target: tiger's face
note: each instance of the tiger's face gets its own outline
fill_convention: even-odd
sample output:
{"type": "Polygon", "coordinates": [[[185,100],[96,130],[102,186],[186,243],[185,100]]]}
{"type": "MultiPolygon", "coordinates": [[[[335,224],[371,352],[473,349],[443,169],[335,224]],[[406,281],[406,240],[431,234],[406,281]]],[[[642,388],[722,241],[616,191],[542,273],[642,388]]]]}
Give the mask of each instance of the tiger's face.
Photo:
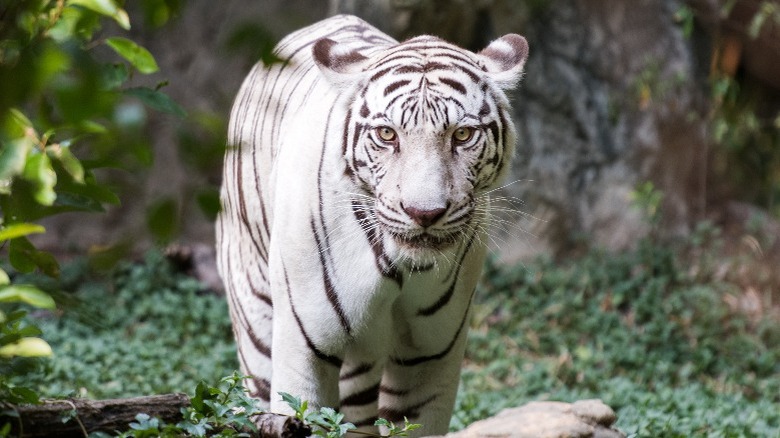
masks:
{"type": "MultiPolygon", "coordinates": [[[[517,36],[510,36],[497,41],[477,55],[432,37],[419,37],[393,47],[369,59],[359,59],[353,51],[350,58],[361,67],[355,72],[340,74],[351,76],[352,84],[344,84],[351,94],[343,141],[343,150],[349,174],[367,197],[360,196],[361,211],[368,211],[361,225],[378,228],[386,251],[397,259],[410,261],[414,264],[428,264],[458,243],[469,239],[482,225],[487,200],[484,195],[499,183],[509,166],[516,137],[500,79],[495,78],[514,68],[513,81],[519,76],[527,51],[524,38],[517,36]]],[[[328,56],[320,55],[332,62],[336,57],[333,45],[328,45],[328,56]]],[[[321,69],[334,70],[320,61],[315,45],[315,57],[321,69]]],[[[334,64],[344,68],[343,62],[334,64]]]]}

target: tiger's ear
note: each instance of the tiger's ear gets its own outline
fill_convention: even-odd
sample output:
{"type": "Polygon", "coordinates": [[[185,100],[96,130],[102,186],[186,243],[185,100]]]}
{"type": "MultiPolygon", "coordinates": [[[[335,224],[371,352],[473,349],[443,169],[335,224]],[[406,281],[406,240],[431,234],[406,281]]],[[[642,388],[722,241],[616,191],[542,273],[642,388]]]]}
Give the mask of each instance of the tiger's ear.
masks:
{"type": "Polygon", "coordinates": [[[368,58],[351,48],[347,48],[328,38],[324,38],[319,40],[313,45],[312,52],[315,63],[325,77],[330,83],[338,88],[344,88],[355,82],[362,76],[363,68],[368,62],[368,58]]]}
{"type": "Polygon", "coordinates": [[[523,72],[523,68],[527,58],[529,49],[528,44],[525,38],[516,34],[508,34],[492,42],[484,49],[477,54],[483,61],[488,74],[499,87],[503,89],[513,88],[521,78],[523,72]]]}

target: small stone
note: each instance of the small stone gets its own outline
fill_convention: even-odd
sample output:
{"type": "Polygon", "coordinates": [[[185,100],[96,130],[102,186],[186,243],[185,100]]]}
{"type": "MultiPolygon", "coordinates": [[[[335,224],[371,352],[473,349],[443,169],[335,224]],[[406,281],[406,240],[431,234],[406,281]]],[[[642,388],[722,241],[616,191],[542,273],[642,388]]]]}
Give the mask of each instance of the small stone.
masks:
{"type": "Polygon", "coordinates": [[[617,417],[614,411],[607,405],[598,399],[591,399],[587,400],[580,400],[572,403],[571,407],[574,414],[589,424],[610,427],[615,423],[617,417]]]}
{"type": "Polygon", "coordinates": [[[472,424],[464,430],[446,435],[450,438],[625,438],[624,434],[610,427],[616,420],[615,411],[599,400],[583,400],[573,403],[542,401],[529,403],[520,407],[505,409],[495,416],[472,424]]]}

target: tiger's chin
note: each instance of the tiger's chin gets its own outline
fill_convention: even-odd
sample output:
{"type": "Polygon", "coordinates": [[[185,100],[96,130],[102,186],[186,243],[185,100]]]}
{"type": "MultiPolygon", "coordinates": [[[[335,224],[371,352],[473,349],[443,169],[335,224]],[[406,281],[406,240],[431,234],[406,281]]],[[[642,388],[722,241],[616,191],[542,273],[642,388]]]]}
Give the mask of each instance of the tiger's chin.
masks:
{"type": "Polygon", "coordinates": [[[451,258],[450,253],[453,249],[457,247],[459,233],[445,235],[441,236],[432,234],[425,232],[414,234],[405,234],[389,233],[389,237],[393,243],[395,258],[398,263],[411,269],[424,271],[432,268],[440,262],[451,258]]]}

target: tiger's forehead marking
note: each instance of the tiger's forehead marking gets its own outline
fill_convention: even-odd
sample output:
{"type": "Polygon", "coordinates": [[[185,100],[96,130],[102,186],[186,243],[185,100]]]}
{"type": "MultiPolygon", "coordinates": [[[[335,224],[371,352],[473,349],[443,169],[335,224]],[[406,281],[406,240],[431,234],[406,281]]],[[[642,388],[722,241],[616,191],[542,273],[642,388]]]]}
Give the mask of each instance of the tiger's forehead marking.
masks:
{"type": "Polygon", "coordinates": [[[484,67],[478,59],[471,53],[436,37],[428,36],[421,36],[409,40],[392,47],[381,55],[366,69],[375,72],[370,81],[376,80],[389,73],[403,74],[410,73],[425,74],[436,70],[459,71],[466,74],[474,82],[478,83],[482,82],[482,74],[484,67]]]}
{"type": "MultiPolygon", "coordinates": [[[[404,128],[413,129],[424,125],[435,126],[437,130],[443,130],[455,124],[461,123],[464,118],[479,119],[470,115],[471,106],[476,105],[484,106],[483,102],[469,104],[474,97],[469,91],[483,88],[483,68],[477,58],[469,52],[435,37],[424,36],[415,38],[395,46],[380,54],[378,58],[367,70],[374,72],[367,84],[372,90],[372,98],[377,108],[382,108],[382,116],[395,124],[404,128]]],[[[363,114],[368,115],[368,108],[364,107],[360,109],[363,114]]]]}

